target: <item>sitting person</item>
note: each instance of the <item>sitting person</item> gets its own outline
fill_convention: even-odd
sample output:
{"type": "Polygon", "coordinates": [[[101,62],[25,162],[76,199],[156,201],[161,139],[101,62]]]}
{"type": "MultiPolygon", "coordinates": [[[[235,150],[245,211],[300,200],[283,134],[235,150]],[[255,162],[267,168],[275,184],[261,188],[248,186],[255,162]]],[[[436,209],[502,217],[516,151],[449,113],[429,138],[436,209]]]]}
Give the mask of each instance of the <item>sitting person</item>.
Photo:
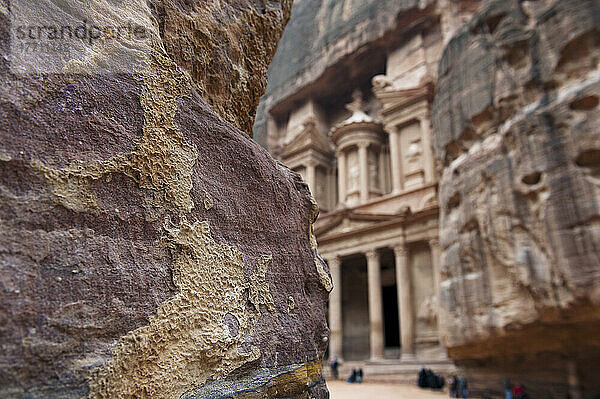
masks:
{"type": "Polygon", "coordinates": [[[515,383],[513,388],[512,391],[512,395],[514,399],[523,399],[528,398],[528,395],[523,387],[517,382],[518,383],[515,383]]]}
{"type": "Polygon", "coordinates": [[[353,369],[351,374],[346,381],[348,383],[352,383],[356,382],[357,377],[357,373],[356,369],[353,369]]]}

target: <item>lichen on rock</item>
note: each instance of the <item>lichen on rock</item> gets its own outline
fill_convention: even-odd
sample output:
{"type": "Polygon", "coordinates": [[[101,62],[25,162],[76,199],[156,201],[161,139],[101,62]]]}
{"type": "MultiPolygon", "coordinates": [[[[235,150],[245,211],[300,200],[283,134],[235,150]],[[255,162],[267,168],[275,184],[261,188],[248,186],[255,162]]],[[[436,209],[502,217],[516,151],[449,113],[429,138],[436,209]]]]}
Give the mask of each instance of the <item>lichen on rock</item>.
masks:
{"type": "Polygon", "coordinates": [[[175,254],[173,279],[178,291],[176,296],[162,304],[148,326],[141,327],[120,338],[114,350],[112,359],[103,366],[95,371],[90,384],[92,388],[90,398],[165,398],[178,397],[193,387],[199,387],[209,379],[223,378],[245,363],[258,359],[260,352],[257,347],[250,345],[248,351],[243,352],[244,340],[256,327],[262,311],[274,311],[273,300],[265,277],[272,257],[265,255],[256,261],[256,270],[247,281],[244,275],[244,255],[234,246],[214,242],[207,222],[188,222],[184,217],[177,226],[167,220],[164,227],[166,234],[162,240],[175,254]],[[226,316],[233,317],[238,327],[234,335],[225,323],[226,316]]]}
{"type": "Polygon", "coordinates": [[[175,121],[179,99],[189,91],[190,85],[189,77],[183,72],[167,57],[157,49],[151,52],[147,69],[141,71],[137,78],[144,86],[141,102],[144,113],[144,122],[143,135],[136,144],[136,148],[133,152],[116,155],[105,161],[73,161],[67,168],[55,169],[45,166],[39,161],[32,162],[33,167],[43,172],[59,202],[68,208],[77,211],[95,210],[97,206],[95,196],[90,193],[88,188],[90,181],[109,177],[114,173],[122,173],[133,179],[140,188],[150,191],[146,197],[145,204],[148,219],[155,220],[168,203],[175,206],[183,212],[188,212],[195,206],[189,194],[192,188],[191,173],[197,157],[197,149],[186,143],[175,121]]]}

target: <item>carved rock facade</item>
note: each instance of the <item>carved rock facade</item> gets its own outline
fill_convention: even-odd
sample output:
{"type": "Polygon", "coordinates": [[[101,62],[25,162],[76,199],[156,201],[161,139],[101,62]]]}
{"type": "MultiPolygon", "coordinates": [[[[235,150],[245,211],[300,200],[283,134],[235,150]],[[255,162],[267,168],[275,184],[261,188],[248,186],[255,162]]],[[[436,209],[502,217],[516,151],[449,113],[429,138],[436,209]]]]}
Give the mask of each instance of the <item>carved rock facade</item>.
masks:
{"type": "Polygon", "coordinates": [[[562,0],[537,2],[495,1],[485,3],[477,14],[448,44],[441,60],[432,117],[434,149],[441,176],[440,185],[441,303],[440,320],[449,355],[489,387],[496,385],[500,394],[503,376],[517,376],[535,397],[578,397],[595,394],[599,391],[600,337],[600,136],[598,132],[598,107],[600,94],[599,31],[600,2],[562,0]]]}
{"type": "Polygon", "coordinates": [[[437,177],[433,160],[431,118],[431,109],[438,65],[445,45],[464,21],[471,17],[479,5],[479,1],[315,0],[298,0],[269,71],[269,88],[262,100],[264,118],[256,117],[255,138],[266,144],[270,152],[283,163],[303,176],[316,198],[321,212],[315,231],[320,250],[330,267],[334,285],[329,304],[330,345],[329,356],[343,361],[341,376],[361,366],[370,380],[404,381],[416,380],[419,369],[425,366],[447,375],[455,370],[440,343],[438,316],[438,284],[440,252],[438,233],[437,177]],[[298,37],[307,37],[306,46],[298,46],[298,37]]]}
{"type": "MultiPolygon", "coordinates": [[[[248,131],[258,96],[264,91],[264,73],[289,14],[292,1],[155,1],[127,2],[127,17],[146,21],[151,40],[142,63],[129,73],[94,74],[92,57],[66,73],[14,73],[10,63],[10,23],[7,2],[0,1],[0,207],[0,396],[4,398],[153,398],[268,397],[327,398],[321,372],[321,362],[328,340],[325,306],[331,283],[326,266],[317,253],[311,227],[318,213],[306,185],[227,120],[248,131]]],[[[99,10],[97,16],[125,15],[108,3],[92,1],[89,6],[99,10]]],[[[38,2],[41,10],[55,2],[38,2]]],[[[109,54],[96,46],[97,56],[109,54]]]]}

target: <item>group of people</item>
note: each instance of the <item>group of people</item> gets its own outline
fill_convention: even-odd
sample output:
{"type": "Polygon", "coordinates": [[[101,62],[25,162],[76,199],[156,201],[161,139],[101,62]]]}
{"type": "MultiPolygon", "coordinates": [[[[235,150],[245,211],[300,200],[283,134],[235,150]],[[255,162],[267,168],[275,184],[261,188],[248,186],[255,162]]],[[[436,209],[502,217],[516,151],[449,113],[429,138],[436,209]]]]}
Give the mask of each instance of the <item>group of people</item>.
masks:
{"type": "Polygon", "coordinates": [[[429,388],[439,390],[443,388],[445,383],[444,377],[435,373],[430,369],[425,368],[421,368],[418,374],[417,379],[417,385],[421,388],[429,388]]]}
{"type": "MultiPolygon", "coordinates": [[[[418,375],[418,386],[425,388],[442,389],[444,385],[443,377],[437,375],[430,370],[422,368],[418,375]]],[[[466,399],[468,395],[467,382],[464,377],[452,376],[448,379],[449,393],[451,398],[461,398],[466,399]]],[[[517,382],[513,385],[507,377],[504,381],[505,399],[527,399],[529,397],[522,385],[517,382]]],[[[358,369],[353,369],[351,374],[345,381],[349,383],[361,383],[363,379],[363,371],[361,367],[358,369]]],[[[330,361],[329,365],[334,379],[339,379],[339,360],[334,356],[330,361]]]]}
{"type": "MultiPolygon", "coordinates": [[[[450,397],[455,398],[467,398],[468,393],[467,388],[467,383],[466,379],[462,377],[452,376],[448,381],[450,397]]],[[[529,398],[529,396],[522,385],[519,383],[512,384],[508,378],[505,378],[504,381],[505,399],[525,399],[529,398]]]]}
{"type": "MultiPolygon", "coordinates": [[[[346,380],[346,382],[351,383],[362,383],[363,377],[363,372],[362,367],[358,369],[353,369],[351,374],[346,380]]],[[[332,357],[329,364],[331,370],[332,376],[335,380],[339,378],[339,367],[340,363],[336,357],[332,357]]]]}
{"type": "Polygon", "coordinates": [[[347,378],[346,382],[349,383],[362,383],[363,376],[363,372],[362,368],[358,368],[360,369],[353,369],[351,375],[347,378]]]}
{"type": "Polygon", "coordinates": [[[463,377],[451,376],[448,381],[449,391],[450,397],[455,398],[467,398],[468,393],[467,386],[467,380],[463,377]]]}

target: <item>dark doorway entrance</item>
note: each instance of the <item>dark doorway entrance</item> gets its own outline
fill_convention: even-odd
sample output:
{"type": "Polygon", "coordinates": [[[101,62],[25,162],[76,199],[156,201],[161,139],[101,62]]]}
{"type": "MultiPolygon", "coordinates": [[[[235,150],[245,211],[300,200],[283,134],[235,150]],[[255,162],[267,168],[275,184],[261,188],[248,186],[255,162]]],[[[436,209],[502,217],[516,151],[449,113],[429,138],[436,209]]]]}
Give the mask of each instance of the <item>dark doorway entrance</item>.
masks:
{"type": "Polygon", "coordinates": [[[395,283],[394,285],[384,286],[383,285],[382,290],[384,313],[384,327],[385,347],[389,347],[396,348],[400,347],[398,312],[397,291],[395,283]]]}

